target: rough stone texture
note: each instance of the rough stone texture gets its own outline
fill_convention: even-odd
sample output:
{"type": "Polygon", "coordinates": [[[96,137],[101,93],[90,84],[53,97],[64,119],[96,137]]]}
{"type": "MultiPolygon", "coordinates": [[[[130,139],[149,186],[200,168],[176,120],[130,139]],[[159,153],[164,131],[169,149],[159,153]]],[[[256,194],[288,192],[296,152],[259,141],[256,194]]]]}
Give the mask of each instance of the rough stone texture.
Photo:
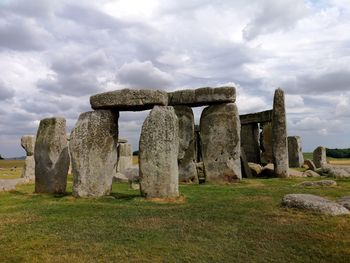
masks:
{"type": "Polygon", "coordinates": [[[187,106],[175,106],[174,109],[178,119],[179,127],[179,151],[178,156],[179,178],[180,182],[191,182],[198,181],[196,168],[195,161],[195,149],[194,126],[194,119],[193,112],[191,108],[187,106]]]}
{"type": "Polygon", "coordinates": [[[35,180],[35,161],[34,156],[27,156],[25,160],[24,166],[23,168],[22,175],[21,177],[26,179],[29,180],[35,180]]]}
{"type": "Polygon", "coordinates": [[[47,118],[40,121],[39,127],[37,133],[34,153],[35,163],[35,192],[40,193],[51,193],[60,194],[65,193],[67,182],[67,175],[70,161],[69,158],[66,134],[66,120],[63,118],[57,118],[47,118]]]}
{"type": "Polygon", "coordinates": [[[173,107],[159,106],[155,106],[150,113],[144,122],[142,127],[139,148],[140,189],[141,191],[141,195],[150,198],[167,198],[176,197],[179,195],[178,184],[179,179],[178,168],[178,161],[179,139],[178,135],[179,129],[178,124],[178,120],[173,107]]]}
{"type": "Polygon", "coordinates": [[[289,136],[288,139],[288,149],[289,167],[291,167],[298,168],[303,166],[304,162],[304,161],[301,144],[301,138],[298,136],[289,136]]]}
{"type": "Polygon", "coordinates": [[[261,174],[263,169],[261,165],[260,164],[252,163],[248,163],[250,169],[253,177],[259,177],[261,174]]]}
{"type": "Polygon", "coordinates": [[[26,152],[26,156],[33,156],[34,154],[35,140],[35,136],[31,135],[26,135],[21,137],[21,145],[26,152]]]}
{"type": "Polygon", "coordinates": [[[318,181],[306,181],[299,184],[299,186],[308,187],[324,187],[335,186],[338,184],[334,181],[332,180],[322,180],[318,181]]]}
{"type": "MultiPolygon", "coordinates": [[[[203,161],[202,152],[202,144],[201,140],[200,131],[199,125],[195,125],[194,128],[194,132],[195,150],[195,159],[197,163],[203,161]]],[[[198,173],[197,174],[198,176],[198,173]]]]}
{"type": "Polygon", "coordinates": [[[316,167],[313,161],[309,159],[306,159],[304,162],[304,163],[310,170],[315,171],[316,169],[316,167]]]}
{"type": "Polygon", "coordinates": [[[3,191],[10,191],[15,190],[17,185],[26,183],[28,181],[24,178],[20,178],[16,179],[0,179],[0,192],[3,191]]]}
{"type": "Polygon", "coordinates": [[[259,128],[257,123],[250,123],[252,124],[241,125],[241,148],[244,149],[245,154],[248,162],[259,163],[261,162],[260,157],[260,153],[259,132],[259,128]]]}
{"type": "Polygon", "coordinates": [[[345,179],[350,178],[350,167],[343,166],[339,166],[339,167],[326,164],[322,166],[322,173],[324,173],[331,177],[337,178],[340,179],[345,179]]]}
{"type": "Polygon", "coordinates": [[[275,174],[279,177],[285,178],[289,176],[288,173],[288,157],[287,136],[286,117],[285,106],[284,93],[282,89],[277,89],[274,95],[272,125],[272,139],[273,157],[273,161],[275,170],[275,174]]]}
{"type": "Polygon", "coordinates": [[[245,154],[244,149],[241,148],[241,157],[240,155],[241,163],[241,167],[242,177],[246,178],[250,178],[254,177],[252,175],[251,169],[249,167],[247,159],[245,154]]]}
{"type": "Polygon", "coordinates": [[[70,136],[70,151],[72,162],[72,168],[74,180],[73,183],[73,195],[77,197],[98,197],[110,194],[112,184],[112,180],[116,173],[118,155],[117,157],[118,127],[118,114],[108,110],[99,110],[92,112],[86,112],[81,114],[70,136]]]}
{"type": "Polygon", "coordinates": [[[97,94],[90,97],[90,104],[93,109],[112,109],[120,111],[137,111],[151,109],[156,105],[168,105],[168,95],[165,91],[157,90],[145,89],[141,90],[133,89],[121,89],[123,90],[118,90],[97,94]]]}
{"type": "Polygon", "coordinates": [[[262,127],[262,131],[260,135],[261,137],[261,141],[260,145],[261,149],[261,163],[264,164],[271,163],[273,162],[272,143],[272,123],[266,123],[262,125],[259,126],[262,127]]]}
{"type": "Polygon", "coordinates": [[[119,142],[118,145],[118,160],[117,171],[121,173],[124,173],[125,170],[131,167],[132,167],[132,161],[133,157],[132,146],[126,142],[119,142]]]}
{"type": "Polygon", "coordinates": [[[264,123],[271,122],[272,120],[272,110],[267,110],[265,111],[252,113],[248,114],[240,115],[240,119],[241,125],[249,124],[256,123],[254,124],[260,123],[264,123]]]}
{"type": "Polygon", "coordinates": [[[337,200],[338,203],[343,206],[347,209],[350,210],[350,196],[344,196],[337,200]]]}
{"type": "Polygon", "coordinates": [[[326,155],[326,149],[324,147],[320,146],[313,151],[313,161],[316,167],[317,168],[323,167],[322,166],[327,164],[326,155]]]}
{"type": "Polygon", "coordinates": [[[240,143],[240,124],[238,112],[236,105],[232,102],[227,104],[214,105],[208,107],[203,110],[200,120],[200,130],[202,143],[203,159],[207,182],[220,183],[231,182],[239,180],[242,178],[241,171],[240,154],[241,156],[240,143]]]}
{"type": "Polygon", "coordinates": [[[309,211],[327,215],[334,215],[332,216],[350,214],[350,212],[344,207],[336,203],[321,197],[309,194],[289,194],[284,196],[282,201],[282,205],[292,208],[296,208],[309,211]]]}
{"type": "Polygon", "coordinates": [[[288,169],[289,178],[290,177],[306,177],[306,175],[302,172],[292,169],[288,169]]]}
{"type": "Polygon", "coordinates": [[[304,172],[304,175],[307,177],[320,177],[320,173],[319,175],[317,172],[310,170],[308,170],[304,172]]]}
{"type": "Polygon", "coordinates": [[[204,87],[204,88],[185,90],[181,90],[168,93],[169,97],[169,105],[185,105],[194,107],[225,103],[235,102],[236,98],[236,91],[234,87],[220,87],[216,88],[204,87]]]}

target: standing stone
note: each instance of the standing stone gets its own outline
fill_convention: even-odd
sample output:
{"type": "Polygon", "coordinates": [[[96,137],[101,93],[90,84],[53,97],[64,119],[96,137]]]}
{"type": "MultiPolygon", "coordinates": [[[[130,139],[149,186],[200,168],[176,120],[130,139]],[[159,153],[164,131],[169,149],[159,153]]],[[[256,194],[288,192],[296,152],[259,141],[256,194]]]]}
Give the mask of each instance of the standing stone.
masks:
{"type": "Polygon", "coordinates": [[[178,158],[179,174],[179,178],[180,182],[192,182],[197,181],[197,174],[195,162],[195,152],[194,123],[194,119],[193,112],[191,108],[187,106],[175,106],[174,108],[178,119],[179,125],[179,149],[178,158]]]}
{"type": "Polygon", "coordinates": [[[128,142],[127,144],[127,140],[118,140],[118,162],[117,171],[120,173],[124,173],[125,170],[132,167],[132,162],[133,156],[132,147],[128,142]]]}
{"type": "Polygon", "coordinates": [[[326,151],[325,147],[319,146],[313,152],[313,161],[316,167],[317,168],[323,167],[322,166],[327,164],[326,155],[326,151]]]}
{"type": "Polygon", "coordinates": [[[289,163],[289,167],[293,167],[298,168],[303,166],[304,162],[304,161],[301,144],[301,138],[298,136],[289,136],[288,139],[288,151],[289,163]]]}
{"type": "MultiPolygon", "coordinates": [[[[68,150],[69,155],[70,161],[68,172],[68,174],[72,174],[72,165],[70,153],[68,150]]],[[[70,138],[70,134],[68,132],[66,136],[67,136],[67,141],[68,149],[69,149],[70,138]]]]}
{"type": "Polygon", "coordinates": [[[260,124],[260,126],[262,129],[262,131],[260,135],[261,137],[261,145],[260,143],[261,151],[261,163],[264,164],[271,163],[273,162],[272,143],[272,124],[271,122],[267,122],[269,123],[260,124]]]}
{"type": "Polygon", "coordinates": [[[69,166],[69,158],[66,134],[66,120],[63,118],[54,117],[44,119],[40,122],[37,134],[34,153],[35,163],[35,193],[51,193],[60,194],[65,193],[67,182],[67,174],[69,166]]]}
{"type": "Polygon", "coordinates": [[[286,119],[285,104],[284,93],[282,89],[276,89],[274,96],[273,108],[272,127],[272,135],[273,159],[275,174],[279,177],[285,178],[289,176],[288,173],[288,157],[287,136],[286,119]]]}
{"type": "Polygon", "coordinates": [[[226,103],[228,104],[213,105],[208,107],[203,110],[200,121],[200,130],[202,145],[203,160],[207,182],[219,183],[223,183],[236,181],[242,179],[241,171],[240,154],[241,156],[240,141],[240,121],[238,111],[236,105],[233,103],[226,103]]]}
{"type": "Polygon", "coordinates": [[[108,110],[97,110],[99,111],[87,112],[81,114],[70,136],[70,151],[72,163],[72,169],[74,178],[73,185],[73,195],[77,197],[98,197],[110,194],[113,176],[116,176],[117,160],[118,124],[118,114],[108,110]]]}
{"type": "Polygon", "coordinates": [[[35,141],[35,137],[33,136],[28,135],[26,136],[22,136],[21,141],[21,145],[24,149],[26,152],[26,156],[25,163],[23,169],[22,175],[21,177],[26,179],[27,180],[34,180],[35,178],[35,166],[34,153],[35,141]]]}
{"type": "Polygon", "coordinates": [[[249,124],[241,125],[241,147],[243,148],[248,162],[259,163],[261,162],[260,157],[260,151],[259,134],[259,130],[258,123],[251,123],[249,124]]]}
{"type": "Polygon", "coordinates": [[[179,144],[178,129],[178,119],[172,106],[155,106],[145,120],[142,127],[139,146],[139,159],[140,181],[140,189],[142,196],[149,198],[165,198],[178,197],[179,195],[178,184],[178,161],[177,163],[179,144]]]}

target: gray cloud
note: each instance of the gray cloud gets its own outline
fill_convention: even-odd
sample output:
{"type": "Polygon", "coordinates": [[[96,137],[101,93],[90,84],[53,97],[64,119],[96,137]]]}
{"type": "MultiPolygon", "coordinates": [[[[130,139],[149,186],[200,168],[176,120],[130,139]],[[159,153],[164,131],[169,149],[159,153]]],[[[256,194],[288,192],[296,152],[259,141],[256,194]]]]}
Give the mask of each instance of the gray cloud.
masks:
{"type": "Polygon", "coordinates": [[[15,92],[13,88],[7,86],[4,82],[0,80],[0,101],[2,101],[4,100],[13,98],[15,94],[15,92]]]}

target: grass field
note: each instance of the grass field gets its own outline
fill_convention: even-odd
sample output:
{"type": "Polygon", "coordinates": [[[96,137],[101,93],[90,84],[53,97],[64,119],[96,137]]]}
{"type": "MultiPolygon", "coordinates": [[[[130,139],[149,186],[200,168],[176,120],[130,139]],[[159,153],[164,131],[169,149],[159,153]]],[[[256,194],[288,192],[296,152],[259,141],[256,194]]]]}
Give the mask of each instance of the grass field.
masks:
{"type": "MultiPolygon", "coordinates": [[[[328,262],[350,262],[350,216],[337,217],[323,216],[282,208],[280,204],[283,195],[289,193],[310,193],[334,199],[350,194],[350,181],[338,181],[338,187],[320,189],[300,188],[295,185],[305,179],[257,179],[245,180],[241,183],[229,186],[199,185],[181,185],[180,190],[183,195],[183,202],[175,203],[158,203],[145,200],[140,197],[138,191],[128,189],[127,184],[113,184],[113,198],[88,199],[75,199],[69,193],[65,196],[54,196],[33,194],[34,184],[20,186],[17,191],[0,193],[0,262],[328,262]]],[[[71,192],[71,177],[67,191],[71,192]]]]}
{"type": "Polygon", "coordinates": [[[22,171],[24,164],[24,160],[0,160],[0,179],[11,179],[20,178],[22,173],[22,171]]]}
{"type": "MultiPolygon", "coordinates": [[[[350,166],[350,159],[348,158],[337,158],[327,157],[327,161],[331,164],[336,165],[345,165],[350,166]]],[[[305,152],[307,153],[303,153],[304,159],[313,159],[313,153],[311,152],[305,152]]]]}

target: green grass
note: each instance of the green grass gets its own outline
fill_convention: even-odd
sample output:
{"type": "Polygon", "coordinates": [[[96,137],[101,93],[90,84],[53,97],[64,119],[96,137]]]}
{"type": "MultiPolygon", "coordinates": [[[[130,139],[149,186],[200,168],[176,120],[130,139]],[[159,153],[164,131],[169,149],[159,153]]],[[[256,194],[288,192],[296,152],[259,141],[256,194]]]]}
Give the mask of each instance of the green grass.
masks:
{"type": "Polygon", "coordinates": [[[19,178],[21,177],[24,164],[24,160],[0,160],[0,179],[12,179],[19,178]]]}
{"type": "MultiPolygon", "coordinates": [[[[295,185],[306,179],[295,179],[285,180],[284,179],[257,179],[245,180],[241,183],[229,186],[201,185],[181,185],[180,190],[186,201],[178,203],[158,203],[142,199],[137,191],[129,190],[127,184],[113,184],[113,198],[89,199],[76,199],[69,194],[65,196],[54,196],[33,194],[34,184],[20,186],[17,191],[0,193],[0,262],[328,262],[350,262],[350,216],[333,217],[317,215],[280,207],[281,198],[288,193],[312,193],[333,199],[350,194],[350,181],[338,181],[338,187],[322,188],[301,188],[295,185]]],[[[71,192],[71,176],[68,189],[71,192]]]]}

